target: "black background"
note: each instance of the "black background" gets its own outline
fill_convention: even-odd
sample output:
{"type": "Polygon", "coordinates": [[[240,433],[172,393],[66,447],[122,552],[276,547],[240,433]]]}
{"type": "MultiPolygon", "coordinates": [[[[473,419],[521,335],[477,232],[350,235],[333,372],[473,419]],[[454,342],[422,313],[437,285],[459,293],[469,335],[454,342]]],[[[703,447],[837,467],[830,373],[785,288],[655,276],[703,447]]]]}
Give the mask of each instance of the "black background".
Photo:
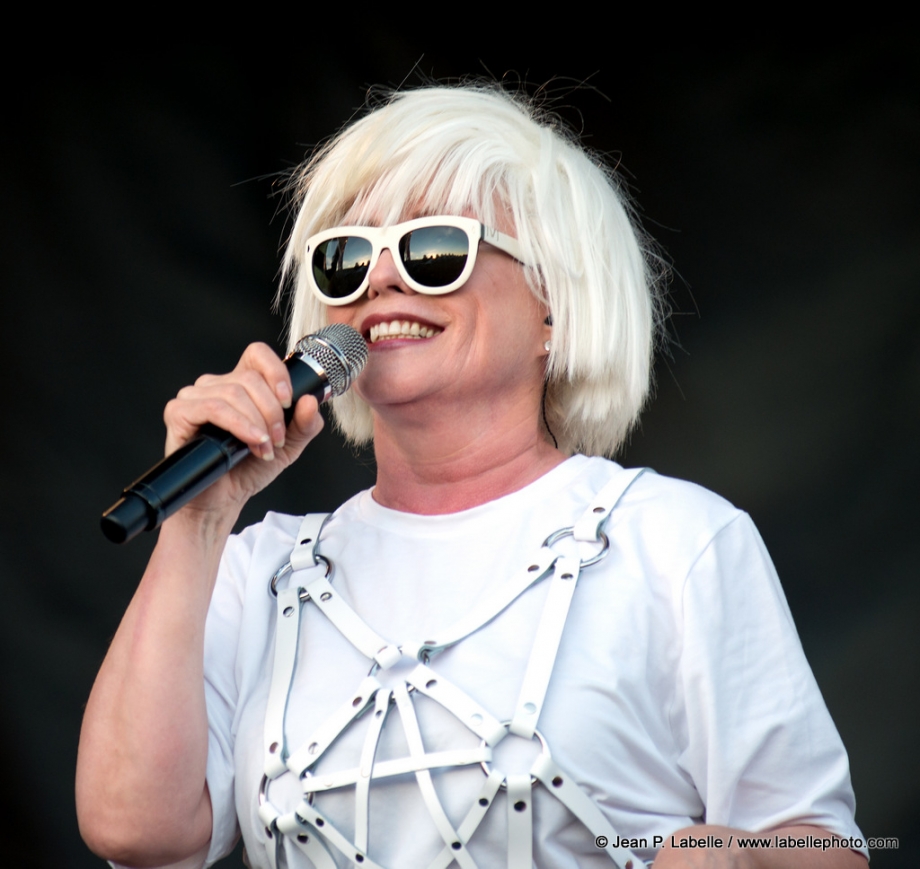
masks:
{"type": "MultiPolygon", "coordinates": [[[[368,87],[484,73],[543,88],[591,146],[622,163],[648,228],[675,261],[671,354],[659,360],[657,396],[620,461],[702,483],[751,513],[771,550],[819,684],[849,750],[860,824],[866,836],[899,836],[899,850],[873,852],[873,869],[914,866],[920,802],[917,719],[920,682],[917,508],[920,378],[920,64],[913,40],[893,32],[822,42],[631,40],[628,51],[607,39],[563,50],[522,45],[447,47],[384,23],[354,37],[361,50],[342,51],[337,29],[310,34],[324,49],[299,50],[276,31],[258,60],[242,44],[58,56],[6,71],[0,186],[2,225],[3,519],[0,529],[0,697],[0,816],[5,866],[100,867],[78,838],[71,791],[80,719],[94,676],[151,549],[150,537],[116,548],[98,531],[98,514],[162,452],[162,406],[201,372],[227,370],[252,339],[281,346],[282,319],[270,311],[287,222],[276,190],[278,176],[362,107],[368,87]]],[[[327,431],[298,465],[249,506],[246,521],[270,509],[293,512],[332,508],[373,479],[372,456],[357,455],[327,431]]]]}

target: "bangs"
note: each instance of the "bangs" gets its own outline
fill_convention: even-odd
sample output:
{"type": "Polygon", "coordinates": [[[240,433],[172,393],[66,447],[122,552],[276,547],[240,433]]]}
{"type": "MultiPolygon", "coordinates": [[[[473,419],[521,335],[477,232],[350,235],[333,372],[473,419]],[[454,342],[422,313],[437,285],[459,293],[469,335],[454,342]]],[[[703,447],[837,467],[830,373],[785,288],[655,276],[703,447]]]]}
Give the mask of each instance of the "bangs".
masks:
{"type": "Polygon", "coordinates": [[[390,167],[368,186],[364,187],[342,217],[342,225],[371,225],[388,226],[414,218],[442,215],[469,215],[489,226],[495,226],[498,210],[507,210],[507,198],[497,177],[501,171],[484,176],[462,168],[469,164],[461,154],[451,154],[436,162],[420,162],[415,154],[412,159],[390,167]]]}

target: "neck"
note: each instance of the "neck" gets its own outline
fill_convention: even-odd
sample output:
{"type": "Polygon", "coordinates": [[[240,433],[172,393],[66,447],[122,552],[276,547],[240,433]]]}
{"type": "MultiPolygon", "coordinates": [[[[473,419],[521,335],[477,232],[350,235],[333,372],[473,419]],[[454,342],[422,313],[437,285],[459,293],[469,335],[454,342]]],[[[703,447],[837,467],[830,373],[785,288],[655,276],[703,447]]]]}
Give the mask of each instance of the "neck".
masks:
{"type": "Polygon", "coordinates": [[[378,474],[374,497],[381,505],[405,512],[432,515],[452,513],[471,508],[519,490],[542,476],[565,460],[566,456],[547,441],[535,413],[515,414],[513,408],[498,416],[492,407],[479,407],[468,413],[448,413],[436,416],[433,425],[430,410],[424,414],[424,422],[404,409],[375,414],[375,446],[378,474]]]}

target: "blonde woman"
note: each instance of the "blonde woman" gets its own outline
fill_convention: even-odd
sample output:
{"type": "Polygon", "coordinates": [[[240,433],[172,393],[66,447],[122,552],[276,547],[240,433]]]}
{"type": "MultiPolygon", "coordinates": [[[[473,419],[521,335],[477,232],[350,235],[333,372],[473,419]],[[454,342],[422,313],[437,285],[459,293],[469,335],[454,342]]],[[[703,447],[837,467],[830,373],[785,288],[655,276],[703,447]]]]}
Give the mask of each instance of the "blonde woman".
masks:
{"type": "Polygon", "coordinates": [[[347,323],[366,337],[371,359],[352,390],[333,404],[336,423],[355,442],[374,441],[378,482],[327,517],[269,516],[237,537],[229,536],[243,503],[295,460],[323,423],[312,398],[302,399],[287,430],[282,419],[292,395],[285,367],[268,347],[253,344],[230,375],[203,377],[166,406],[167,451],[173,451],[209,421],[237,435],[255,454],[168,521],[92,691],[82,734],[77,789],[81,828],[96,853],[129,866],[205,866],[230,851],[241,831],[251,866],[519,867],[654,866],[863,867],[846,756],[809,670],[771,562],[748,516],[695,485],[622,468],[611,460],[646,402],[659,317],[655,254],[638,229],[613,175],[549,119],[494,87],[456,87],[402,92],[337,135],[295,177],[297,215],[284,263],[292,288],[291,341],[328,323],[347,323]],[[808,847],[771,851],[740,846],[745,830],[805,840],[808,847]]]}

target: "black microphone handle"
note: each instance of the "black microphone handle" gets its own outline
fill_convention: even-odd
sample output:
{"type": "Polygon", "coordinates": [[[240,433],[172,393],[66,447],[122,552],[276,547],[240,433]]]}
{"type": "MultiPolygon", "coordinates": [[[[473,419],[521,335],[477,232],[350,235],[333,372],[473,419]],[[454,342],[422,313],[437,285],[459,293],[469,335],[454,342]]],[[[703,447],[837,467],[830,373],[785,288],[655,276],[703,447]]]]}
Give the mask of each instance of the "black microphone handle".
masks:
{"type": "MultiPolygon", "coordinates": [[[[250,454],[249,448],[237,438],[213,425],[204,425],[197,436],[161,461],[123,491],[123,497],[103,514],[100,524],[107,539],[117,543],[128,542],[143,531],[154,529],[250,454]]],[[[310,393],[320,402],[329,396],[328,380],[297,355],[284,360],[291,377],[293,395],[292,406],[285,411],[285,422],[290,423],[298,399],[310,393]]]]}

